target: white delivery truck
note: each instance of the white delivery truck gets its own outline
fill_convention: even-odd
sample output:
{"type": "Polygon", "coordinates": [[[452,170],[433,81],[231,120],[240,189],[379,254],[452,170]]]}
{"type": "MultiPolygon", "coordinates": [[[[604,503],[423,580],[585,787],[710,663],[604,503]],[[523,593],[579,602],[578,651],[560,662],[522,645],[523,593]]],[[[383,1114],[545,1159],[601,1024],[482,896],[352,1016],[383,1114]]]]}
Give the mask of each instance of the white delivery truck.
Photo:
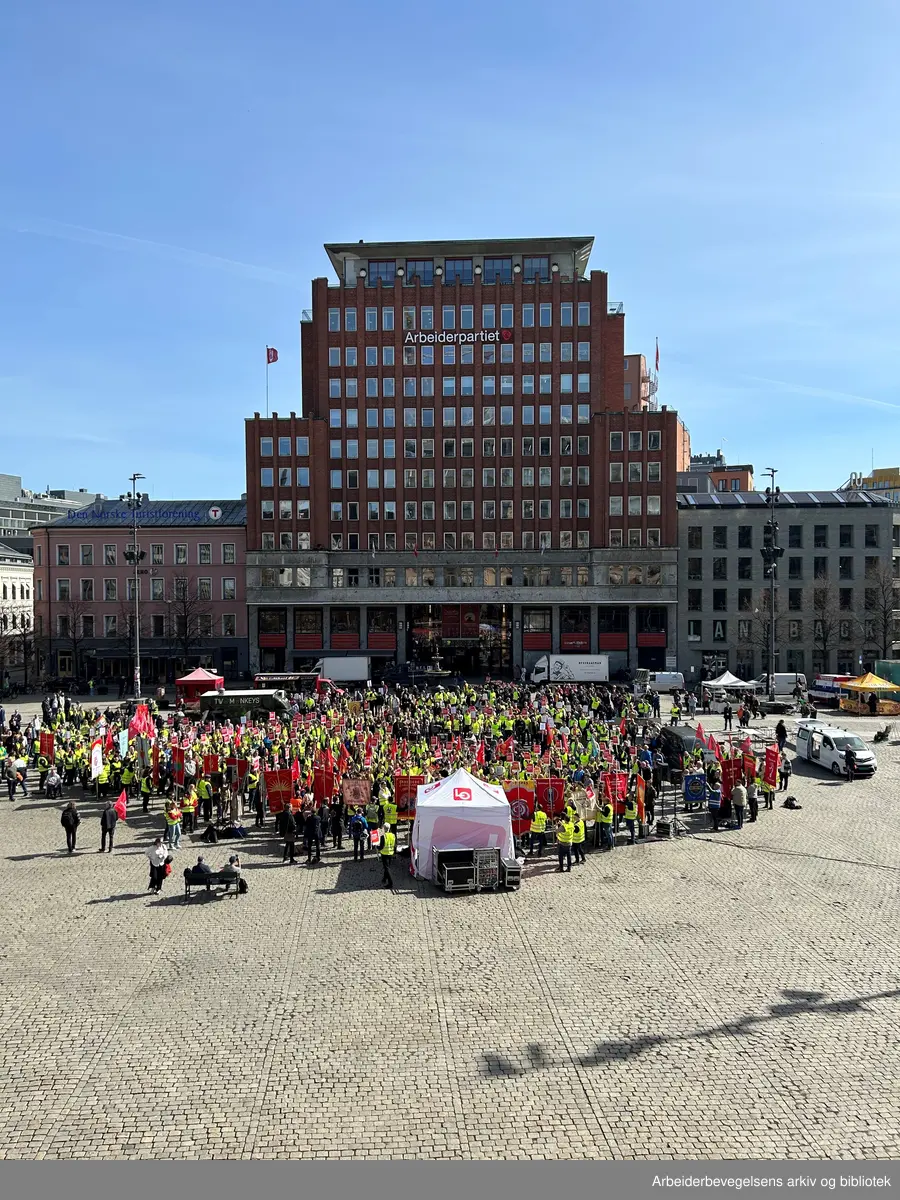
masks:
{"type": "Polygon", "coordinates": [[[652,671],[645,669],[638,669],[635,678],[635,691],[639,693],[646,691],[661,693],[667,693],[677,690],[683,690],[685,686],[685,681],[683,673],[675,671],[652,671]]]}
{"type": "Polygon", "coordinates": [[[533,684],[550,683],[605,683],[609,681],[609,660],[608,655],[581,656],[577,655],[551,655],[542,655],[534,665],[528,677],[533,684]]]}
{"type": "Polygon", "coordinates": [[[336,682],[358,682],[365,683],[372,678],[371,667],[371,661],[369,657],[353,656],[349,657],[328,657],[318,660],[316,667],[319,676],[336,682]]]}
{"type": "Polygon", "coordinates": [[[872,777],[878,768],[875,753],[856,735],[846,730],[813,720],[801,720],[797,722],[796,747],[797,757],[819,765],[839,776],[847,776],[847,763],[846,752],[850,751],[853,758],[855,776],[872,777]]]}
{"type": "MultiPolygon", "coordinates": [[[[776,672],[773,677],[774,681],[774,693],[777,698],[793,698],[795,691],[798,687],[804,695],[807,691],[807,681],[804,673],[791,672],[781,673],[776,672]]],[[[769,695],[768,673],[764,673],[750,684],[751,689],[758,695],[769,695]]]]}

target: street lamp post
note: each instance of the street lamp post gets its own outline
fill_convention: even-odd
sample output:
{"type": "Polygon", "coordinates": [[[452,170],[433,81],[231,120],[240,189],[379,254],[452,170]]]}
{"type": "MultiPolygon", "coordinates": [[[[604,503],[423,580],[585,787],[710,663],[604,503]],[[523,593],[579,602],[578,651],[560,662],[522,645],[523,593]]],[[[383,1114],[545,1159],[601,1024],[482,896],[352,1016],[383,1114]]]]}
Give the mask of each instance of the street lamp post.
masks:
{"type": "Polygon", "coordinates": [[[130,509],[132,514],[132,523],[133,541],[131,549],[125,552],[125,560],[134,565],[134,695],[136,700],[140,699],[141,693],[139,606],[140,589],[139,564],[145,558],[145,553],[139,549],[137,538],[137,514],[143,503],[143,498],[137,487],[138,481],[146,478],[141,474],[135,473],[130,477],[131,485],[131,492],[123,494],[120,498],[130,509]]]}
{"type": "Polygon", "coordinates": [[[778,545],[778,524],[775,519],[775,508],[780,498],[780,488],[775,486],[775,477],[778,469],[768,468],[764,473],[770,477],[770,486],[765,489],[766,503],[769,509],[769,519],[764,529],[764,544],[761,550],[764,564],[764,576],[768,578],[770,586],[769,601],[768,676],[768,692],[770,701],[775,702],[775,664],[776,642],[775,615],[777,563],[784,553],[784,549],[778,545]]]}

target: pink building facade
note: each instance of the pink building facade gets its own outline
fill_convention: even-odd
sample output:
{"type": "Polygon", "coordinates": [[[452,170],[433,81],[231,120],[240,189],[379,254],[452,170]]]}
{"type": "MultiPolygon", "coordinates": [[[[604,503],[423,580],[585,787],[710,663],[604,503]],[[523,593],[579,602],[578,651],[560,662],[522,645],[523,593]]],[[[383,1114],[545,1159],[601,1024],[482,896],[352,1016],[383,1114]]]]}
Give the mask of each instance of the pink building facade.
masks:
{"type": "Polygon", "coordinates": [[[126,681],[130,688],[134,669],[135,629],[139,631],[142,681],[145,691],[200,665],[211,667],[231,679],[239,679],[248,669],[247,614],[245,590],[246,538],[246,503],[242,500],[151,501],[145,496],[137,514],[138,576],[129,557],[134,540],[132,511],[120,500],[106,500],[68,514],[58,522],[33,528],[35,640],[39,671],[50,677],[126,681]]]}

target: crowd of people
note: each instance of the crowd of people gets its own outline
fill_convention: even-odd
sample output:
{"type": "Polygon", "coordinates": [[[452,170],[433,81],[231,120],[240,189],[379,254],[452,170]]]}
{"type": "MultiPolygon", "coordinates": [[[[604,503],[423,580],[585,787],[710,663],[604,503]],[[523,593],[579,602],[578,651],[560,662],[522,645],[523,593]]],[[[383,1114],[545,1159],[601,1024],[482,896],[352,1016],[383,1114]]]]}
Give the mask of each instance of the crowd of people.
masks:
{"type": "MultiPolygon", "coordinates": [[[[519,845],[523,854],[542,855],[552,829],[561,872],[583,861],[588,821],[593,821],[595,845],[612,850],[620,825],[633,843],[654,822],[656,802],[671,770],[660,740],[659,698],[616,686],[562,685],[543,692],[523,683],[490,683],[433,690],[399,687],[293,696],[290,716],[213,724],[180,705],[169,715],[152,698],[139,713],[134,704],[105,709],[74,703],[68,695],[46,697],[40,720],[26,724],[0,709],[0,762],[11,800],[28,793],[29,771],[48,798],[68,796],[61,817],[69,853],[75,853],[81,819],[72,788],[101,802],[98,852],[113,851],[117,824],[131,799],[161,822],[161,835],[149,852],[152,888],[157,891],[185,835],[199,834],[204,842],[248,836],[244,821],[252,815],[254,827],[279,834],[283,862],[317,864],[328,846],[341,851],[346,837],[358,862],[378,853],[385,886],[392,886],[391,863],[400,850],[395,775],[415,776],[427,783],[463,767],[493,783],[507,784],[542,778],[560,779],[565,787],[565,805],[535,811],[519,845]],[[266,787],[267,774],[290,771],[290,796],[276,806],[266,787]],[[628,782],[614,802],[602,792],[600,777],[614,770],[628,782]],[[343,779],[363,779],[369,784],[363,803],[345,802],[343,779]],[[53,734],[52,752],[42,747],[40,732],[53,734]],[[103,762],[92,752],[99,744],[103,762]]],[[[725,821],[743,825],[742,796],[722,797],[720,768],[701,751],[680,768],[706,772],[711,819],[716,830],[725,821]]],[[[750,821],[756,818],[759,787],[754,776],[746,789],[750,821]]],[[[672,709],[691,715],[693,697],[675,696],[672,709]]]]}

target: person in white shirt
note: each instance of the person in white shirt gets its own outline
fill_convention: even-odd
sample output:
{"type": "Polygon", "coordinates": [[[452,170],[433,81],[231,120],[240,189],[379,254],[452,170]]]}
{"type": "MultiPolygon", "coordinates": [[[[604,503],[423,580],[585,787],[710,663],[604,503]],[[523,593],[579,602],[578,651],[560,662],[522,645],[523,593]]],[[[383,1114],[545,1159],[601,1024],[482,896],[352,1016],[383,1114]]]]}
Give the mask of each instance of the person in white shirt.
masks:
{"type": "Polygon", "coordinates": [[[158,837],[147,851],[147,855],[150,865],[150,877],[148,889],[157,894],[161,891],[162,883],[165,877],[165,871],[166,861],[169,856],[167,847],[163,844],[162,839],[158,837]]]}

